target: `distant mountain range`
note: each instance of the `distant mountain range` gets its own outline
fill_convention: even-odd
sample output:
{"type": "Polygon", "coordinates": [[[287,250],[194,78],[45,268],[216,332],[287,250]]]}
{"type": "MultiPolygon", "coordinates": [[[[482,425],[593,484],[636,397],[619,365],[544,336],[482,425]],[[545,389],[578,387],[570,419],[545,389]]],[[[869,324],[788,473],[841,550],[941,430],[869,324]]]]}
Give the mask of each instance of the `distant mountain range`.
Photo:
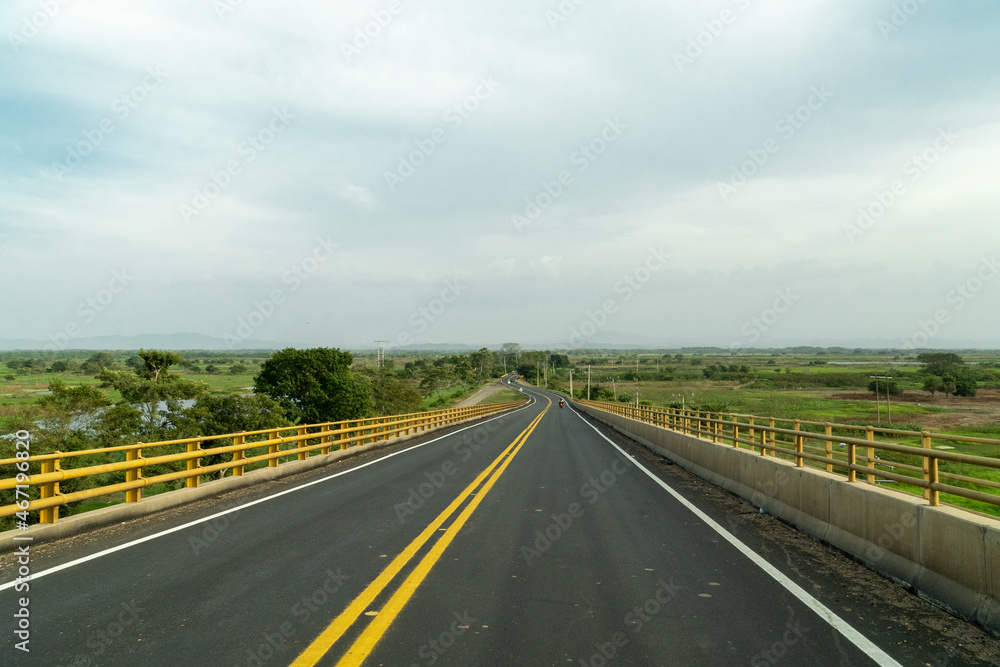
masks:
{"type": "Polygon", "coordinates": [[[290,345],[269,340],[251,339],[232,341],[219,337],[193,333],[178,333],[174,334],[145,334],[130,336],[99,336],[74,338],[61,344],[51,341],[24,339],[0,339],[0,351],[27,350],[136,350],[143,348],[178,350],[238,350],[259,349],[264,350],[281,349],[290,345]]]}
{"type": "MultiPolygon", "coordinates": [[[[496,351],[505,342],[518,342],[524,350],[691,350],[730,350],[733,343],[744,342],[719,336],[707,336],[703,338],[661,338],[610,331],[601,331],[590,337],[573,340],[546,341],[518,340],[516,335],[509,340],[474,344],[454,343],[420,343],[403,346],[387,346],[387,352],[426,351],[448,353],[465,353],[485,347],[496,351]]],[[[259,339],[238,340],[194,333],[146,334],[128,336],[101,336],[74,338],[62,346],[50,341],[26,339],[0,339],[0,351],[65,349],[70,350],[136,350],[143,348],[178,350],[276,350],[288,347],[310,347],[314,346],[259,339]]],[[[739,349],[752,350],[803,348],[837,348],[875,350],[893,350],[902,348],[901,339],[855,338],[810,340],[800,339],[763,340],[739,349]]],[[[955,350],[1000,349],[1000,340],[941,339],[929,341],[928,349],[955,350]]],[[[371,350],[375,347],[370,343],[357,345],[328,343],[345,350],[371,350]]]]}

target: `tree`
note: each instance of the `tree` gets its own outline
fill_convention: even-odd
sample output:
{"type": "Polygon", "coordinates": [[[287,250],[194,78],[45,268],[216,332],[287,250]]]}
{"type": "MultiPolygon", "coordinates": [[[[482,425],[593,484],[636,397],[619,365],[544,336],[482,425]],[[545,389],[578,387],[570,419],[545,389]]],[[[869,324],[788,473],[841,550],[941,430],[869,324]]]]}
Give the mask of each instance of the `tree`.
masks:
{"type": "Polygon", "coordinates": [[[235,375],[239,375],[247,373],[247,368],[245,365],[237,363],[232,365],[229,370],[230,374],[235,375]]]}
{"type": "Polygon", "coordinates": [[[53,362],[49,370],[54,373],[60,373],[68,371],[68,366],[67,362],[60,360],[53,362]]]}
{"type": "MultiPolygon", "coordinates": [[[[89,385],[70,388],[57,378],[48,384],[49,394],[43,395],[36,403],[20,406],[15,414],[11,415],[6,426],[11,432],[22,429],[31,431],[31,449],[33,454],[44,454],[56,451],[67,452],[94,448],[93,438],[95,418],[109,405],[108,399],[96,387],[89,385]]],[[[72,493],[99,485],[94,477],[64,479],[60,484],[61,493],[72,493]]],[[[0,458],[15,457],[15,442],[13,438],[0,438],[0,458]]],[[[90,454],[72,459],[73,466],[93,465],[104,461],[94,460],[90,454]]],[[[15,490],[0,490],[0,504],[11,504],[16,501],[15,490]]],[[[12,517],[0,518],[0,529],[13,528],[12,517]]]]}
{"type": "Polygon", "coordinates": [[[171,351],[149,350],[140,349],[139,356],[143,363],[136,366],[136,374],[143,378],[158,381],[160,377],[161,373],[166,373],[171,365],[178,364],[183,361],[183,357],[179,353],[171,351]]]}
{"type": "Polygon", "coordinates": [[[953,374],[961,372],[962,368],[965,364],[964,360],[960,355],[952,353],[922,353],[917,355],[917,360],[924,364],[923,372],[933,375],[943,376],[947,374],[953,374]]]}
{"type": "Polygon", "coordinates": [[[955,396],[974,397],[977,395],[977,384],[976,380],[968,375],[961,375],[954,380],[955,388],[953,392],[955,396]]]}
{"type": "Polygon", "coordinates": [[[396,378],[391,373],[375,371],[371,369],[364,369],[364,375],[369,384],[373,403],[374,414],[381,416],[400,414],[406,414],[420,411],[422,407],[422,398],[420,392],[412,386],[407,381],[396,378]]]}
{"type": "Polygon", "coordinates": [[[521,350],[521,346],[516,343],[504,343],[501,347],[501,355],[505,369],[513,364],[517,364],[519,360],[521,350]]]}
{"type": "Polygon", "coordinates": [[[121,371],[105,370],[96,376],[104,387],[112,387],[120,392],[125,402],[132,405],[142,414],[144,423],[139,432],[145,436],[159,437],[170,426],[169,415],[178,412],[179,408],[178,400],[195,398],[205,393],[206,387],[202,384],[182,379],[178,374],[168,372],[169,366],[182,360],[180,355],[174,352],[154,350],[141,350],[139,355],[143,360],[143,366],[130,373],[121,371]],[[167,409],[166,416],[161,418],[159,404],[165,401],[167,409]]]}
{"type": "Polygon", "coordinates": [[[369,413],[372,408],[372,396],[367,384],[355,376],[351,369],[353,358],[351,354],[335,348],[315,348],[303,350],[287,348],[275,353],[263,363],[260,373],[254,377],[255,392],[266,394],[278,402],[285,410],[287,415],[298,423],[315,423],[359,418],[369,413]]]}
{"type": "Polygon", "coordinates": [[[941,390],[942,378],[933,375],[926,378],[923,384],[923,390],[929,392],[933,398],[935,392],[936,392],[941,390]]]}
{"type": "Polygon", "coordinates": [[[42,451],[80,449],[80,444],[89,444],[86,435],[96,412],[110,405],[110,401],[95,386],[87,385],[70,388],[61,380],[53,380],[48,384],[49,394],[41,396],[36,403],[37,412],[35,422],[30,429],[33,433],[36,444],[41,444],[42,451]]]}
{"type": "MultiPolygon", "coordinates": [[[[244,395],[235,394],[219,396],[203,396],[194,405],[183,412],[183,419],[187,421],[186,429],[198,435],[218,435],[277,428],[291,425],[281,406],[274,400],[264,394],[244,395]]],[[[231,454],[214,454],[202,458],[202,466],[215,465],[231,458],[231,454]]],[[[202,444],[205,449],[216,445],[211,439],[202,444]]],[[[220,471],[217,476],[220,480],[226,471],[220,471]]]]}
{"type": "Polygon", "coordinates": [[[97,352],[89,357],[81,366],[83,373],[87,375],[96,375],[107,369],[114,369],[117,365],[117,361],[111,353],[107,352],[97,352]]]}
{"type": "Polygon", "coordinates": [[[477,351],[470,354],[470,361],[477,373],[477,377],[480,382],[485,378],[493,377],[494,356],[492,352],[484,347],[477,351]]]}

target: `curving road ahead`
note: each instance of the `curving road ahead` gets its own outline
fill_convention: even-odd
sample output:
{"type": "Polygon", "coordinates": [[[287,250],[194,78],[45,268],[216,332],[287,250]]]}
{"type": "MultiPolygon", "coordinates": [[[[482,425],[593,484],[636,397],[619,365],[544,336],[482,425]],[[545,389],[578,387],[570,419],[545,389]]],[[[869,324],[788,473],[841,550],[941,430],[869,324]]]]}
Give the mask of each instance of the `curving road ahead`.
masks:
{"type": "Polygon", "coordinates": [[[30,592],[15,592],[16,559],[3,557],[0,607],[13,630],[19,597],[30,596],[30,654],[18,651],[11,631],[0,648],[0,665],[217,665],[231,667],[339,665],[791,665],[996,665],[1000,643],[965,623],[944,614],[749,507],[557,403],[555,395],[525,387],[533,403],[513,413],[353,459],[325,469],[60,542],[32,545],[30,592]]]}

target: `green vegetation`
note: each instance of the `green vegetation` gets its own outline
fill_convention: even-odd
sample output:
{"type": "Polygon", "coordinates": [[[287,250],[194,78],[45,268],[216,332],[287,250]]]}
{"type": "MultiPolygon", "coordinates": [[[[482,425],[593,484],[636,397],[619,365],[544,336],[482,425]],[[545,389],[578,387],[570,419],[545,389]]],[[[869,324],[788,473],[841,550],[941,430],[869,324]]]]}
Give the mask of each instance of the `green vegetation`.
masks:
{"type": "MultiPolygon", "coordinates": [[[[390,353],[379,368],[373,351],[354,353],[333,349],[263,351],[80,351],[0,353],[0,434],[28,427],[34,437],[33,454],[59,449],[65,452],[150,441],[274,428],[302,423],[413,412],[452,406],[507,372],[517,370],[529,383],[568,393],[572,374],[574,395],[585,398],[589,370],[591,398],[655,405],[858,425],[888,425],[890,409],[894,427],[1000,439],[1000,353],[984,351],[924,352],[806,348],[733,351],[715,348],[644,351],[529,351],[509,342],[497,350],[482,349],[462,354],[431,352],[390,353]],[[872,376],[892,377],[878,382],[877,405],[872,376]]],[[[124,478],[120,474],[63,484],[64,493],[124,478]]],[[[956,446],[955,451],[1000,457],[993,447],[972,444],[956,446]]],[[[486,400],[492,404],[524,396],[504,388],[486,400]]],[[[12,456],[10,440],[0,440],[0,457],[12,456]]],[[[178,487],[175,483],[145,489],[149,495],[178,487]]],[[[900,437],[896,441],[918,445],[918,437],[900,437]]],[[[66,465],[87,465],[87,457],[78,457],[66,465]]],[[[82,508],[63,509],[64,516],[82,508]]]]}
{"type": "MultiPolygon", "coordinates": [[[[498,377],[504,360],[486,348],[467,355],[435,356],[409,360],[399,367],[391,357],[381,369],[355,362],[352,354],[331,348],[300,350],[290,348],[269,355],[163,351],[1,354],[0,374],[0,435],[23,429],[31,432],[33,456],[54,451],[73,452],[127,445],[286,427],[293,425],[406,413],[450,405],[498,377]]],[[[109,473],[61,482],[61,492],[70,493],[124,481],[124,473],[109,473]]],[[[125,460],[124,451],[103,455],[77,456],[63,460],[64,469],[125,460]]],[[[121,493],[96,503],[91,500],[63,507],[61,514],[65,515],[123,500],[121,493]]],[[[183,461],[147,467],[143,474],[148,477],[181,470],[183,461]]],[[[146,486],[145,496],[181,487],[183,480],[146,486]]],[[[0,458],[14,457],[14,440],[0,438],[0,458]]],[[[180,453],[186,445],[158,446],[155,455],[180,453]]],[[[207,467],[224,461],[222,455],[211,454],[201,460],[207,467]]],[[[0,505],[13,503],[13,491],[1,491],[0,505]]],[[[203,449],[223,443],[209,437],[202,442],[203,449]]],[[[13,526],[11,517],[0,520],[0,530],[13,526]]]]}

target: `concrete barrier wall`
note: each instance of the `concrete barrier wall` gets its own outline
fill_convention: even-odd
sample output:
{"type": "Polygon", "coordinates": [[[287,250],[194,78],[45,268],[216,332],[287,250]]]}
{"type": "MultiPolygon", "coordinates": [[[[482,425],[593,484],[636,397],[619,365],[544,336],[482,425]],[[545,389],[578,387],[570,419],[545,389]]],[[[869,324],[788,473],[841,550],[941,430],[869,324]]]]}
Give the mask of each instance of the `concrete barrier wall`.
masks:
{"type": "Polygon", "coordinates": [[[798,468],[791,462],[683,434],[576,404],[575,408],[612,427],[703,478],[750,501],[754,505],[850,555],[870,567],[913,589],[917,594],[1000,635],[1000,521],[951,507],[931,507],[922,499],[864,483],[848,483],[845,478],[811,468],[798,468]]]}

